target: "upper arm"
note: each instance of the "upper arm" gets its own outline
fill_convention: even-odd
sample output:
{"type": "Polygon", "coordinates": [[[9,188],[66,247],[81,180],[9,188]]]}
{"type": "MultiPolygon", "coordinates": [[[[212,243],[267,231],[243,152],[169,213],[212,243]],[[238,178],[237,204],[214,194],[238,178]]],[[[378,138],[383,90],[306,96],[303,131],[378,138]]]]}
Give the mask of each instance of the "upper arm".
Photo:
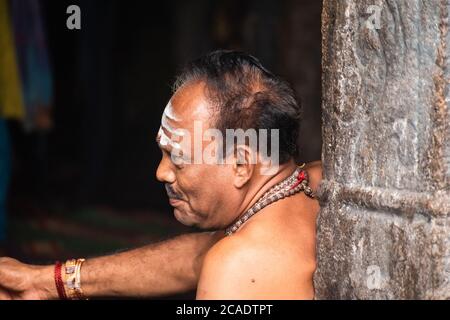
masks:
{"type": "Polygon", "coordinates": [[[197,299],[206,300],[252,300],[275,299],[308,299],[313,298],[312,275],[314,271],[312,266],[303,265],[294,261],[288,253],[279,252],[272,247],[268,248],[259,244],[247,244],[243,246],[234,239],[225,239],[210,250],[204,261],[197,291],[197,299]]]}

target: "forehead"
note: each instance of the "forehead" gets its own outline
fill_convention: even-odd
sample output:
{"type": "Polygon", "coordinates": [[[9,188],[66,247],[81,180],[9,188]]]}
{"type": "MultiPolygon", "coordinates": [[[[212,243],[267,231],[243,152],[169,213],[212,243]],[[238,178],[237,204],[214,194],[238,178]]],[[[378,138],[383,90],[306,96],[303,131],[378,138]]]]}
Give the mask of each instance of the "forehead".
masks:
{"type": "Polygon", "coordinates": [[[171,143],[174,134],[179,135],[178,129],[183,129],[189,131],[190,135],[194,136],[194,127],[200,122],[204,131],[210,128],[211,111],[207,100],[204,93],[204,85],[200,83],[185,86],[179,89],[174,95],[166,107],[162,116],[161,127],[157,137],[157,141],[161,148],[174,147],[171,143]]]}
{"type": "Polygon", "coordinates": [[[167,106],[163,115],[163,119],[165,123],[168,123],[175,128],[179,128],[190,129],[193,125],[194,121],[201,121],[206,124],[209,123],[212,114],[207,100],[205,96],[205,86],[201,83],[187,85],[181,88],[175,93],[167,106]]]}

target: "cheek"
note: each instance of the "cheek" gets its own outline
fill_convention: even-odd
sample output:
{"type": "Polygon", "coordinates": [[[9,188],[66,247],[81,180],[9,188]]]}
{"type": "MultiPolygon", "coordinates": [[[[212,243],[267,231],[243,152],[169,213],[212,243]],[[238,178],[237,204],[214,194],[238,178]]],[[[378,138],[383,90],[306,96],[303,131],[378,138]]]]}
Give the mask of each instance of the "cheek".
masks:
{"type": "Polygon", "coordinates": [[[216,168],[209,166],[204,166],[194,165],[189,168],[185,168],[184,172],[180,173],[177,180],[180,190],[188,198],[190,206],[195,210],[199,210],[205,212],[211,209],[211,207],[218,201],[220,196],[223,195],[224,189],[227,184],[222,173],[216,168]]]}
{"type": "Polygon", "coordinates": [[[197,175],[196,170],[192,170],[190,167],[186,167],[178,173],[176,181],[177,181],[177,187],[178,191],[182,194],[183,198],[188,201],[183,207],[182,209],[186,211],[191,211],[195,212],[201,209],[202,189],[202,178],[197,175]]]}
{"type": "Polygon", "coordinates": [[[196,180],[195,175],[189,172],[190,170],[186,168],[187,169],[180,170],[176,175],[176,181],[177,189],[185,196],[186,196],[190,199],[195,191],[196,187],[196,180]]]}

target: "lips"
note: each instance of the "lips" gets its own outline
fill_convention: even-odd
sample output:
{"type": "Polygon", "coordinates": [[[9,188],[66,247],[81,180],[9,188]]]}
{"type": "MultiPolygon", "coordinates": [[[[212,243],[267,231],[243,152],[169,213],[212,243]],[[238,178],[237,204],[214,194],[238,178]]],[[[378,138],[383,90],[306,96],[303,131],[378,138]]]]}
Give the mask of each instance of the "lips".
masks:
{"type": "Polygon", "coordinates": [[[170,197],[169,202],[172,207],[176,207],[181,204],[182,200],[174,199],[175,198],[171,198],[170,197]]]}

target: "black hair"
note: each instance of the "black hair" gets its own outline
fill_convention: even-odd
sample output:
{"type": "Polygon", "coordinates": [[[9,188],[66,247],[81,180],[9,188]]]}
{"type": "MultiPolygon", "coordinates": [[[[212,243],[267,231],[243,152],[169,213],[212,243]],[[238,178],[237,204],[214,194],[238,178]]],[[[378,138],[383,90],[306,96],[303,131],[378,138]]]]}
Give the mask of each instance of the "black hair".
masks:
{"type": "Polygon", "coordinates": [[[263,66],[257,58],[243,52],[219,50],[201,57],[189,63],[182,71],[175,82],[174,92],[187,84],[195,82],[204,82],[206,90],[206,95],[214,110],[214,126],[225,134],[225,129],[255,129],[258,133],[260,129],[279,129],[279,160],[282,164],[297,156],[298,150],[297,142],[300,128],[302,110],[300,105],[296,100],[294,92],[288,83],[270,72],[263,66]]]}

